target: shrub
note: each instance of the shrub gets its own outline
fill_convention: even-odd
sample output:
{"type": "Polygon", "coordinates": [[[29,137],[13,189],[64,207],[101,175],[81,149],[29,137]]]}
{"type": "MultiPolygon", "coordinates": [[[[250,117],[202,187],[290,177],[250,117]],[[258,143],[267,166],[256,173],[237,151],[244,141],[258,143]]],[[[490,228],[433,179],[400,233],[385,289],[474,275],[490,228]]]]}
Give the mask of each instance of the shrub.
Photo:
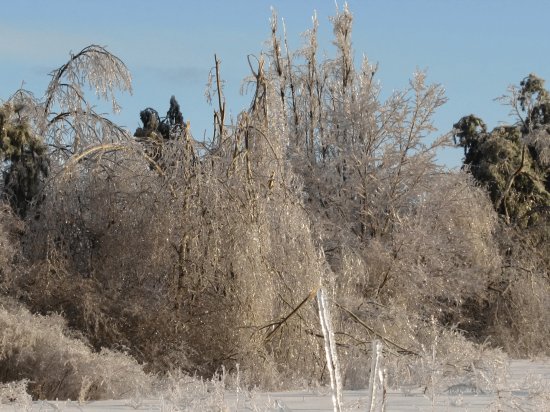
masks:
{"type": "Polygon", "coordinates": [[[18,274],[22,269],[19,259],[21,258],[20,249],[20,241],[21,237],[24,232],[24,223],[14,213],[12,209],[6,204],[0,202],[0,293],[5,293],[12,290],[18,274]]]}
{"type": "Polygon", "coordinates": [[[135,387],[147,391],[152,383],[152,377],[144,373],[141,366],[133,359],[124,353],[106,350],[97,353],[67,330],[65,321],[58,315],[41,316],[32,314],[17,304],[2,298],[0,309],[0,381],[4,382],[28,380],[28,390],[36,399],[101,399],[126,397],[135,387]]]}

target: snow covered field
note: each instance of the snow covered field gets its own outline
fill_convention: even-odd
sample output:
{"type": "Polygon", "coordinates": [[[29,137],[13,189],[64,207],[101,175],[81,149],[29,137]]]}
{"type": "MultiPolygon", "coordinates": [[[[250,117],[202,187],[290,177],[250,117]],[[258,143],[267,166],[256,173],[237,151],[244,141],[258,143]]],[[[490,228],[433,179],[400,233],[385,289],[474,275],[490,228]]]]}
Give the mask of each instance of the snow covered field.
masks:
{"type": "MultiPolygon", "coordinates": [[[[332,411],[331,395],[328,388],[307,392],[299,391],[266,393],[238,391],[220,391],[216,389],[199,393],[195,396],[185,390],[179,400],[172,398],[143,400],[138,397],[125,400],[92,402],[80,404],[74,401],[43,401],[35,402],[31,405],[17,404],[0,404],[0,411],[57,411],[62,412],[85,411],[162,411],[166,412],[189,411],[332,411]]],[[[534,411],[539,412],[550,411],[550,361],[528,361],[522,360],[511,363],[506,381],[497,386],[500,390],[487,393],[476,393],[476,389],[466,384],[453,386],[433,399],[425,395],[423,388],[388,389],[386,411],[534,411]]],[[[367,390],[344,391],[344,410],[355,411],[367,411],[367,390]]]]}

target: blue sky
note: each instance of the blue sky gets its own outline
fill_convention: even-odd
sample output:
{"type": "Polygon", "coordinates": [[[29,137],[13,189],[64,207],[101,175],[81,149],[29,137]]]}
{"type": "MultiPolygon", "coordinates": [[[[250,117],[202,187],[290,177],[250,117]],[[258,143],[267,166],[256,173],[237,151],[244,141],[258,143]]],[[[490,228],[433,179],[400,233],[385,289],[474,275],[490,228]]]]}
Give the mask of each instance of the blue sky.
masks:
{"type": "MultiPolygon", "coordinates": [[[[213,0],[191,1],[163,0],[152,1],[132,0],[57,0],[41,1],[19,0],[4,3],[0,20],[0,99],[6,99],[22,85],[39,97],[43,94],[49,80],[48,73],[65,62],[70,54],[92,43],[104,46],[124,61],[133,75],[133,95],[120,95],[123,112],[110,118],[133,132],[139,125],[139,111],[146,107],[154,107],[162,114],[167,110],[170,95],[176,95],[197,139],[211,134],[212,110],[204,99],[205,86],[215,52],[222,61],[222,75],[226,82],[227,107],[235,114],[248,106],[250,96],[240,96],[241,81],[249,72],[246,55],[259,54],[269,34],[270,6],[275,7],[286,23],[290,48],[295,49],[301,45],[300,34],[310,27],[313,10],[317,11],[320,24],[320,49],[333,56],[329,16],[335,12],[335,1],[275,0],[213,0]]],[[[517,83],[531,71],[550,81],[550,0],[348,0],[354,18],[353,43],[358,64],[363,54],[379,64],[378,77],[386,94],[405,87],[415,68],[428,69],[428,79],[445,87],[449,101],[437,114],[435,120],[441,132],[448,131],[461,116],[475,112],[493,128],[500,121],[509,121],[508,109],[492,99],[504,94],[508,85],[517,83]]],[[[451,167],[459,166],[462,153],[460,149],[450,149],[440,155],[440,160],[451,167]]]]}

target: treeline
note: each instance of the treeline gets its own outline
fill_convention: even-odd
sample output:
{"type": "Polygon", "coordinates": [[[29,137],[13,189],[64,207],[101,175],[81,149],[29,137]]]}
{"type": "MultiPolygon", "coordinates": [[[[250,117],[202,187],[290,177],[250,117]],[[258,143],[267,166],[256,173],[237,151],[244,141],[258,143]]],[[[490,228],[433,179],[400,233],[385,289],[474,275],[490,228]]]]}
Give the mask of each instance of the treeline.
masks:
{"type": "MultiPolygon", "coordinates": [[[[476,374],[469,365],[487,363],[485,373],[500,348],[513,357],[548,355],[550,292],[548,247],[550,196],[550,100],[543,81],[532,74],[510,91],[507,101],[517,114],[512,125],[488,132],[482,120],[472,115],[460,119],[450,132],[429,141],[436,131],[432,117],[446,99],[441,85],[428,83],[425,72],[414,73],[408,88],[381,99],[376,67],[366,59],[356,63],[351,45],[352,15],[346,7],[332,18],[336,56],[327,59],[318,53],[316,19],[299,51],[290,51],[273,15],[270,45],[258,59],[250,58],[252,104],[232,122],[228,121],[218,58],[210,75],[209,98],[214,104],[214,131],[210,142],[195,141],[174,97],[164,118],[151,107],[140,112],[143,125],[133,136],[93,110],[83,92],[88,85],[117,109],[114,90],[131,90],[130,75],[123,62],[103,48],[92,44],[54,72],[43,100],[21,89],[0,108],[0,152],[3,174],[3,204],[0,214],[0,298],[6,314],[0,313],[0,336],[15,336],[14,312],[27,322],[49,319],[38,315],[60,314],[68,324],[62,333],[85,344],[91,356],[102,348],[132,356],[148,374],[178,370],[210,376],[222,367],[239,373],[246,384],[275,388],[312,384],[326,379],[322,336],[314,303],[304,301],[320,284],[329,291],[345,383],[350,387],[364,386],[372,339],[382,339],[388,352],[392,382],[427,381],[424,359],[433,355],[434,342],[443,346],[440,365],[453,365],[457,372],[476,374]],[[435,151],[454,142],[465,150],[463,171],[450,171],[435,162],[435,151]]],[[[28,379],[34,397],[55,397],[55,391],[46,389],[47,373],[24,367],[29,358],[2,343],[0,349],[0,381],[28,379]]],[[[99,389],[90,396],[124,396],[99,389]]],[[[50,362],[37,351],[32,362],[50,362]]],[[[93,384],[81,377],[80,387],[93,384]]]]}

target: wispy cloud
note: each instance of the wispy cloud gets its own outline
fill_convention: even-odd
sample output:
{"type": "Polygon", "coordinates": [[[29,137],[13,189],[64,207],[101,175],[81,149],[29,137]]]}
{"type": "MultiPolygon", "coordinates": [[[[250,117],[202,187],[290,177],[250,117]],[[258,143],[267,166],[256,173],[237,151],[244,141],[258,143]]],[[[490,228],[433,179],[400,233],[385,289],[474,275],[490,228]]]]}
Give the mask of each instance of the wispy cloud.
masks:
{"type": "Polygon", "coordinates": [[[39,64],[43,67],[52,64],[62,64],[71,50],[76,51],[86,46],[86,38],[79,35],[75,35],[53,30],[38,30],[26,28],[23,30],[17,27],[10,26],[9,24],[2,24],[0,27],[0,53],[4,60],[16,60],[19,62],[29,62],[39,64]]]}

